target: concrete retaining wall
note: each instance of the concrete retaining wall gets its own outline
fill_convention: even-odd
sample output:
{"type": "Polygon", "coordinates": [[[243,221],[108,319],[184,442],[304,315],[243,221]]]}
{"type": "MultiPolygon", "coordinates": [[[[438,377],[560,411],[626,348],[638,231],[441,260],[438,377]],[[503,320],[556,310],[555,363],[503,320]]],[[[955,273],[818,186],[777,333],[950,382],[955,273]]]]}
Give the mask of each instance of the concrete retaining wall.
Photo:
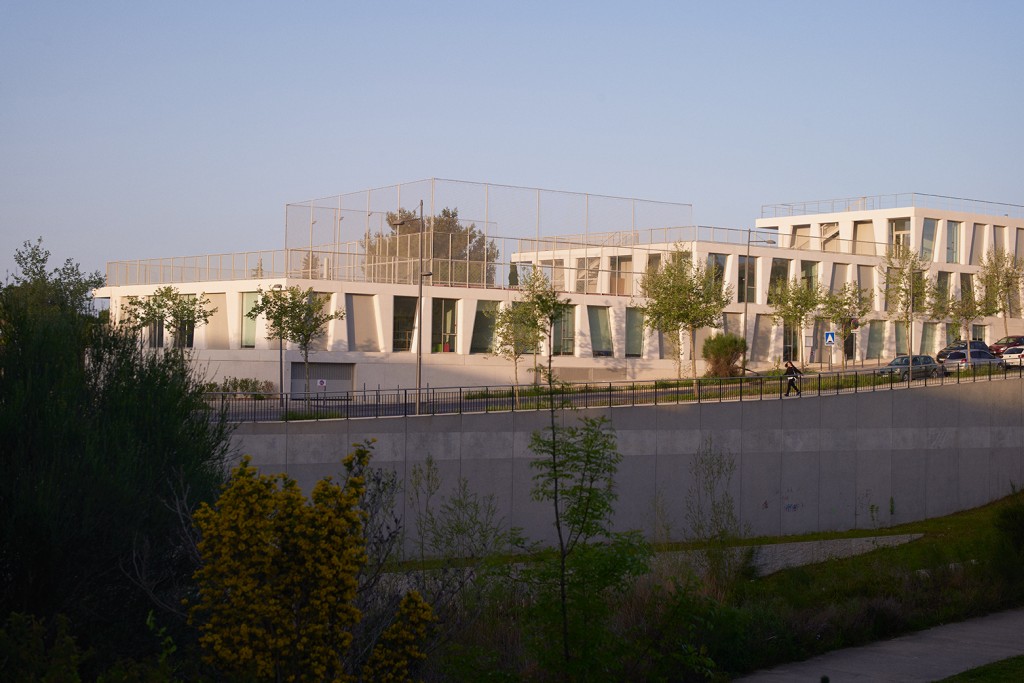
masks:
{"type": "MultiPolygon", "coordinates": [[[[778,535],[887,526],[972,508],[1001,497],[1024,481],[1024,381],[1010,379],[978,383],[753,402],[587,410],[579,414],[608,416],[616,431],[623,459],[617,480],[618,502],[615,522],[620,529],[642,529],[651,537],[686,538],[685,500],[694,484],[690,468],[696,450],[707,439],[734,457],[737,468],[731,487],[742,521],[751,535],[778,535]]],[[[447,491],[463,476],[477,493],[493,495],[507,524],[522,527],[533,539],[550,540],[553,535],[548,507],[530,500],[533,454],[527,449],[532,432],[545,426],[548,414],[528,412],[319,422],[242,424],[233,435],[239,454],[249,454],[264,472],[286,471],[308,490],[317,479],[340,470],[340,461],[352,443],[375,437],[375,465],[394,469],[401,480],[430,454],[438,464],[447,491]]],[[[412,521],[408,503],[402,500],[400,513],[412,521]]],[[[570,411],[561,417],[570,422],[578,417],[570,411]]]]}

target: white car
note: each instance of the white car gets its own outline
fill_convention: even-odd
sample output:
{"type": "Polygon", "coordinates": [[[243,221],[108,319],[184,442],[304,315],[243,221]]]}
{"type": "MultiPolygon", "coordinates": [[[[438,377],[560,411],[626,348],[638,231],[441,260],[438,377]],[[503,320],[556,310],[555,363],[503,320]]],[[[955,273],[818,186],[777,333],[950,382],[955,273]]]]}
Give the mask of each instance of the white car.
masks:
{"type": "Polygon", "coordinates": [[[1012,346],[1007,348],[1006,348],[1000,356],[1008,366],[1017,366],[1024,365],[1024,346],[1012,346]]]}

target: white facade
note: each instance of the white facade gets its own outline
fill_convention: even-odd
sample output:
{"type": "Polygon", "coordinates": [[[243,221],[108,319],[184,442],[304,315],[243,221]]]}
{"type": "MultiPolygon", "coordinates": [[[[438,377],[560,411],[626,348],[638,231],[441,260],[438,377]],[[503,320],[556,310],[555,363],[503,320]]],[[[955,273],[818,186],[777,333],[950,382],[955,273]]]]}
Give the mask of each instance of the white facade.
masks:
{"type": "MultiPolygon", "coordinates": [[[[482,257],[465,248],[415,246],[420,234],[371,233],[369,216],[411,206],[398,200],[382,210],[363,211],[366,234],[346,243],[339,234],[347,210],[341,200],[331,209],[300,207],[283,251],[108,264],[108,283],[96,296],[109,298],[115,320],[125,297],[150,295],[156,287],[171,283],[182,293],[205,294],[217,310],[208,325],[195,329],[194,349],[209,378],[250,377],[277,382],[280,356],[277,339],[267,339],[265,321],[245,318],[257,288],[296,286],[330,294],[331,310],[345,310],[346,318],[332,323],[312,359],[314,379],[326,379],[326,391],[412,386],[420,327],[415,324],[417,255],[426,252],[425,268],[434,274],[423,281],[423,385],[438,387],[512,383],[512,363],[487,352],[486,318],[477,312],[509,303],[517,296],[509,278],[541,266],[575,306],[571,325],[560,329],[554,368],[567,381],[608,381],[673,377],[676,371],[670,341],[643,327],[635,309],[641,300],[639,283],[642,272],[679,246],[704,263],[711,257],[724,265],[724,279],[734,287],[733,302],[726,310],[721,329],[742,335],[744,307],[751,368],[771,366],[793,352],[793,344],[802,344],[803,358],[826,368],[830,357],[823,344],[824,324],[814,324],[798,334],[773,323],[766,299],[770,283],[776,278],[813,277],[827,290],[851,282],[875,292],[876,307],[885,305],[879,267],[888,245],[897,244],[916,250],[930,266],[928,277],[948,277],[955,292],[964,278],[977,272],[982,254],[999,247],[1024,259],[1024,206],[979,204],[930,207],[952,202],[922,194],[765,208],[752,231],[672,225],[679,213],[656,207],[668,218],[638,222],[638,200],[581,196],[581,233],[568,238],[542,235],[544,208],[538,190],[536,218],[529,237],[498,237],[481,229],[498,222],[492,194],[485,194],[481,219],[471,222],[484,236],[482,257]],[[619,213],[624,230],[593,230],[603,205],[619,213]],[[750,251],[751,299],[742,302],[743,257],[750,251]],[[314,224],[332,223],[335,235],[322,239],[314,235],[314,224]],[[308,222],[309,245],[294,244],[300,222],[308,222]],[[631,201],[632,214],[618,210],[631,201]],[[332,210],[334,221],[322,220],[332,210]]],[[[887,362],[905,341],[884,310],[876,310],[863,321],[846,351],[856,365],[887,362]]],[[[917,321],[913,334],[915,352],[933,353],[958,335],[941,321],[917,321]]],[[[1024,319],[983,318],[975,322],[974,333],[989,344],[1008,333],[1024,333],[1024,319]]],[[[301,392],[301,358],[294,348],[284,352],[285,389],[301,392]]],[[[428,216],[439,216],[441,205],[431,184],[428,216]]],[[[842,348],[831,349],[832,362],[839,365],[842,348]]],[[[696,348],[715,330],[701,330],[696,348]]],[[[459,225],[471,223],[460,210],[459,225]]],[[[684,361],[691,351],[683,340],[684,361]]]]}

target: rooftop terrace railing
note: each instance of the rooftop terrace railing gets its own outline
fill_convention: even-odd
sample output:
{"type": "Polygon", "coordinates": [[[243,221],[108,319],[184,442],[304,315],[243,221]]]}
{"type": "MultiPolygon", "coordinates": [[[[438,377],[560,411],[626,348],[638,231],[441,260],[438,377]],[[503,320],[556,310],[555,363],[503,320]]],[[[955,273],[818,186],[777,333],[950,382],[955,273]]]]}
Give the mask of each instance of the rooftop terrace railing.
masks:
{"type": "MultiPolygon", "coordinates": [[[[581,383],[563,385],[550,392],[543,386],[487,386],[420,389],[418,405],[416,389],[369,390],[310,394],[207,394],[207,403],[212,412],[223,410],[230,422],[287,421],[396,417],[546,410],[554,403],[556,407],[579,408],[626,407],[745,401],[784,400],[787,378],[779,375],[759,375],[745,378],[705,378],[681,380],[581,383]]],[[[1024,367],[1008,366],[1000,369],[982,369],[911,380],[883,373],[885,369],[863,370],[805,375],[799,380],[803,399],[844,394],[887,391],[932,386],[1024,378],[1024,367]]]]}
{"type": "Polygon", "coordinates": [[[870,196],[763,205],[760,218],[772,218],[912,207],[930,208],[939,210],[1018,218],[1024,218],[1024,206],[1020,205],[920,193],[902,193],[870,196]]]}

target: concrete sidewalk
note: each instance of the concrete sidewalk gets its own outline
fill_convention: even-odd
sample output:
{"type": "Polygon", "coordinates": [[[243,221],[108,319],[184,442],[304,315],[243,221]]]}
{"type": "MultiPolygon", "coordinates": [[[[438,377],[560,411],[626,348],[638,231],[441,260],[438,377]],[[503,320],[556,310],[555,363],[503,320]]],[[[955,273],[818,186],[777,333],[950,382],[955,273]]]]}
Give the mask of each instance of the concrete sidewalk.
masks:
{"type": "Polygon", "coordinates": [[[804,661],[757,672],[735,680],[742,683],[818,682],[826,675],[831,683],[876,681],[925,682],[936,681],[989,663],[1024,654],[1024,609],[1016,609],[966,621],[942,626],[861,647],[839,650],[804,661]]]}

